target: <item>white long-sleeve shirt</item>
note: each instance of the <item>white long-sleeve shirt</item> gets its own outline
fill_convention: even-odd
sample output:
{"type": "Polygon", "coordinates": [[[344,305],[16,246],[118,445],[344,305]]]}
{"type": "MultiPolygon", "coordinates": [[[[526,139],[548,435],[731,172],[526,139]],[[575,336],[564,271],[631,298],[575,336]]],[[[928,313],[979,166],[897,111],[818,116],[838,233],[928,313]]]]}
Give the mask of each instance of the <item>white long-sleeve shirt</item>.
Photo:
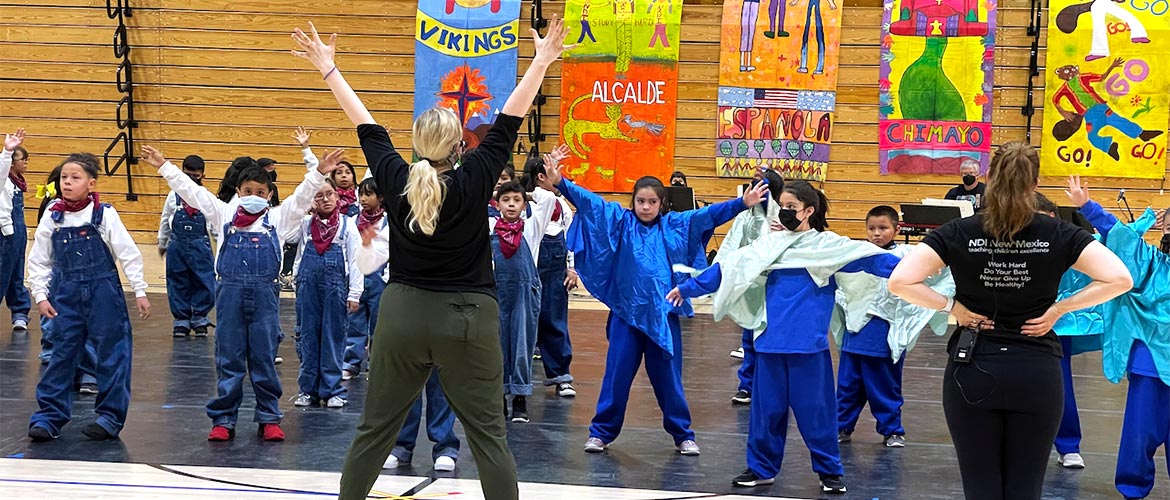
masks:
{"type": "MultiPolygon", "coordinates": [[[[547,190],[537,189],[531,192],[533,199],[532,204],[532,214],[525,221],[522,236],[530,249],[534,263],[539,262],[539,256],[540,244],[551,221],[553,211],[557,204],[557,197],[547,190]]],[[[498,217],[488,217],[488,228],[489,234],[493,233],[498,217]]]]}
{"type": "MultiPolygon", "coordinates": [[[[574,218],[572,207],[563,196],[556,196],[557,202],[561,207],[562,214],[559,220],[551,220],[545,232],[545,236],[555,236],[568,230],[574,218]]],[[[569,250],[566,254],[567,269],[574,269],[574,254],[569,250]]],[[[542,188],[537,187],[536,190],[541,191],[546,191],[542,188]]]]}
{"type": "MultiPolygon", "coordinates": [[[[362,241],[353,218],[341,216],[339,221],[342,226],[334,236],[332,243],[337,243],[342,247],[343,257],[346,263],[348,284],[348,301],[359,302],[364,291],[364,275],[360,270],[357,265],[355,256],[358,254],[362,241]]],[[[302,218],[301,228],[294,239],[290,239],[289,243],[298,242],[298,248],[293,269],[294,277],[299,271],[300,264],[305,251],[317,252],[311,241],[311,223],[315,215],[308,215],[302,218]]]]}
{"type": "MultiPolygon", "coordinates": [[[[178,167],[168,160],[159,170],[160,174],[177,194],[190,205],[203,212],[209,223],[220,231],[233,220],[239,206],[239,199],[235,198],[225,203],[205,188],[195,183],[178,167]]],[[[292,196],[286,199],[282,205],[268,209],[267,220],[276,230],[280,245],[291,238],[296,238],[299,231],[302,218],[312,204],[314,196],[325,184],[325,176],[315,169],[306,172],[304,180],[297,186],[292,196]]],[[[249,232],[264,232],[264,217],[260,217],[250,226],[241,230],[249,232]]],[[[220,258],[223,252],[217,252],[216,259],[220,258]]]]}
{"type": "MultiPolygon", "coordinates": [[[[171,224],[174,216],[181,207],[178,200],[178,195],[172,190],[167,196],[165,200],[160,219],[160,226],[158,232],[158,247],[161,249],[166,249],[169,243],[172,231],[171,224]]],[[[206,226],[209,235],[213,238],[218,238],[218,230],[208,220],[206,226]]]]}
{"type": "Polygon", "coordinates": [[[12,217],[13,205],[13,198],[15,186],[8,178],[12,164],[12,156],[13,152],[0,148],[0,235],[7,236],[14,234],[14,222],[12,217]]]}
{"type": "MultiPolygon", "coordinates": [[[[361,245],[360,232],[358,238],[359,244],[353,257],[354,262],[360,273],[364,276],[375,272],[388,262],[389,248],[389,228],[385,221],[386,214],[382,219],[375,224],[379,228],[370,245],[361,245]]],[[[388,268],[383,273],[383,282],[388,281],[388,268]]],[[[356,215],[354,219],[356,228],[356,215]]]]}
{"type": "MultiPolygon", "coordinates": [[[[59,225],[52,220],[52,211],[46,211],[37,227],[34,238],[34,244],[28,257],[27,284],[37,303],[47,300],[49,285],[54,257],[53,252],[52,236],[56,227],[76,227],[88,224],[92,221],[94,206],[92,201],[87,207],[77,212],[65,212],[62,221],[59,225]]],[[[115,259],[121,263],[123,271],[137,297],[145,297],[148,286],[144,278],[144,267],[141,253],[115,209],[111,208],[105,209],[99,229],[100,236],[115,259]]]]}

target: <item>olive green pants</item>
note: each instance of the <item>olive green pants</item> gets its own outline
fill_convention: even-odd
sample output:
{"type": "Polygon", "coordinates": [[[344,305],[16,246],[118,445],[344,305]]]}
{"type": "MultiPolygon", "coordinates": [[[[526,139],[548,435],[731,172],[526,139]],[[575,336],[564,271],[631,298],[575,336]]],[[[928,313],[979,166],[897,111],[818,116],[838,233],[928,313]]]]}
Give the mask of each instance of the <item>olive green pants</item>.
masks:
{"type": "Polygon", "coordinates": [[[485,500],[516,500],[518,496],[515,462],[507,443],[503,409],[503,364],[499,334],[499,316],[497,300],[484,294],[431,292],[401,284],[389,284],[383,293],[377,325],[371,344],[368,392],[360,422],[344,463],[339,498],[343,500],[359,500],[367,497],[396,441],[410,408],[424,387],[433,367],[451,407],[462,423],[478,469],[485,500]]]}

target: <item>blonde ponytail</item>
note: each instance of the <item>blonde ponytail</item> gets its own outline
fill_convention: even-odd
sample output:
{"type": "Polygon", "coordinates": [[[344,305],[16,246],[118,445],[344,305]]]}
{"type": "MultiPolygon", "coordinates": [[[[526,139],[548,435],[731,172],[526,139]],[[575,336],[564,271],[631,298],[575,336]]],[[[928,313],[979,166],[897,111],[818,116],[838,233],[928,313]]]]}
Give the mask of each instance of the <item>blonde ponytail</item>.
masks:
{"type": "Polygon", "coordinates": [[[428,236],[433,236],[436,231],[441,208],[447,194],[446,185],[439,176],[437,167],[450,167],[455,148],[463,136],[463,126],[452,110],[436,106],[424,112],[415,120],[413,127],[414,150],[421,160],[411,165],[406,186],[403,193],[411,207],[407,222],[412,231],[420,232],[428,236]]]}

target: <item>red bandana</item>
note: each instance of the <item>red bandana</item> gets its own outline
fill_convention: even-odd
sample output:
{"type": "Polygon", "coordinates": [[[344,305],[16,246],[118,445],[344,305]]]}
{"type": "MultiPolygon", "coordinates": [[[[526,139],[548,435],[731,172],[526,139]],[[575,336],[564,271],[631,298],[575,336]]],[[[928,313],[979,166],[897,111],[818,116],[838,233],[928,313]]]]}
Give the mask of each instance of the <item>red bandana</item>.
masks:
{"type": "Polygon", "coordinates": [[[95,192],[91,192],[88,197],[78,201],[72,201],[61,198],[57,199],[49,208],[50,211],[71,213],[80,211],[87,207],[91,202],[96,206],[99,202],[99,195],[95,192]]]}
{"type": "Polygon", "coordinates": [[[379,206],[374,212],[370,212],[363,210],[359,213],[359,217],[357,223],[357,227],[359,231],[365,231],[366,228],[371,226],[378,222],[381,219],[385,212],[383,207],[379,206]]]}
{"type": "Polygon", "coordinates": [[[348,212],[348,207],[357,202],[357,194],[355,189],[339,189],[336,190],[338,198],[337,210],[343,212],[343,213],[348,212]]]}
{"type": "Polygon", "coordinates": [[[250,227],[258,220],[267,213],[268,209],[267,208],[256,214],[250,214],[246,212],[242,206],[239,206],[231,224],[238,228],[246,228],[250,227]]]}
{"type": "Polygon", "coordinates": [[[179,198],[183,209],[189,217],[193,217],[199,214],[199,210],[190,206],[186,201],[179,198]]]}
{"type": "Polygon", "coordinates": [[[505,258],[511,258],[516,252],[520,245],[525,221],[521,218],[514,222],[508,222],[501,218],[497,220],[494,230],[499,240],[500,249],[505,258]]]}
{"type": "Polygon", "coordinates": [[[23,175],[17,173],[13,171],[9,171],[9,178],[16,186],[21,192],[27,192],[27,183],[23,175]]]}
{"type": "Polygon", "coordinates": [[[551,221],[556,222],[560,221],[563,214],[563,209],[561,204],[559,200],[557,200],[551,219],[551,221]]]}
{"type": "Polygon", "coordinates": [[[313,244],[319,255],[323,255],[329,248],[338,232],[340,225],[340,209],[335,209],[328,219],[322,219],[318,216],[313,217],[311,224],[311,234],[313,244]]]}

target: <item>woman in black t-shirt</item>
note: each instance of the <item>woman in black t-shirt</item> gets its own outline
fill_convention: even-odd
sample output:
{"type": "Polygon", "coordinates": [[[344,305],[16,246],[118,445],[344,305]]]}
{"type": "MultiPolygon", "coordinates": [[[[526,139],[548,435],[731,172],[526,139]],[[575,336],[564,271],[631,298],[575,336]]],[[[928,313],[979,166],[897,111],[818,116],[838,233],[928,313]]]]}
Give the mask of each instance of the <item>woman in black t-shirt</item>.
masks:
{"type": "Polygon", "coordinates": [[[896,268],[889,280],[889,289],[911,303],[953,313],[960,327],[948,343],[949,360],[943,379],[943,407],[956,452],[967,500],[1040,499],[1050,449],[1062,417],[1063,389],[1060,364],[1061,346],[1051,327],[1065,313],[1102,303],[1128,290],[1133,283],[1123,263],[1085,231],[1069,223],[1036,213],[1034,193],[1038,185],[1039,165],[1037,152],[1027,144],[1015,142],[1002,146],[992,159],[983,212],[973,217],[951,221],[934,231],[896,268]],[[1093,283],[1075,295],[1056,303],[1058,281],[1070,266],[1093,278],[1093,283]],[[953,299],[938,294],[924,284],[923,280],[949,265],[957,287],[953,299]]]}
{"type": "MultiPolygon", "coordinates": [[[[512,92],[483,141],[461,159],[463,125],[451,110],[437,107],[424,112],[414,121],[412,141],[420,161],[410,164],[397,152],[385,128],[379,126],[334,64],[336,34],[326,45],[312,26],[311,38],[299,29],[292,35],[302,50],[293,54],[312,61],[355,126],[373,177],[383,193],[390,239],[373,252],[389,250],[389,284],[384,291],[370,356],[369,390],[356,435],[344,462],[339,499],[347,500],[365,499],[376,480],[412,405],[434,368],[451,406],[465,428],[479,472],[482,489],[487,500],[515,500],[518,495],[514,459],[508,447],[503,412],[503,372],[498,313],[485,206],[514,146],[520,125],[548,69],[566,48],[564,21],[553,18],[544,39],[531,29],[536,53],[523,77],[512,92]]],[[[372,233],[363,232],[364,247],[371,248],[372,233]]]]}

